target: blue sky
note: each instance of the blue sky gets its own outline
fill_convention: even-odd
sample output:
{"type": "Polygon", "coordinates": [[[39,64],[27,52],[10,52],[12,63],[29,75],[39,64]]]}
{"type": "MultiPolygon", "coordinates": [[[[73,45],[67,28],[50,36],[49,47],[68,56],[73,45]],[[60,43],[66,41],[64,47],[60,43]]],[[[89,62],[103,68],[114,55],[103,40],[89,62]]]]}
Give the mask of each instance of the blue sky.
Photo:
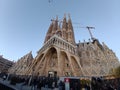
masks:
{"type": "Polygon", "coordinates": [[[36,52],[42,47],[46,33],[51,22],[50,20],[58,15],[60,21],[61,20],[62,20],[65,13],[70,13],[74,28],[76,42],[81,41],[81,42],[85,39],[87,42],[90,37],[90,36],[87,30],[83,28],[78,28],[81,26],[94,26],[96,30],[92,30],[93,35],[101,42],[105,42],[108,47],[114,51],[119,59],[120,59],[120,45],[119,41],[120,29],[120,0],[51,0],[51,3],[48,2],[48,0],[0,0],[0,54],[5,58],[12,60],[17,60],[24,55],[31,51],[32,51],[34,57],[36,56],[36,52]]]}

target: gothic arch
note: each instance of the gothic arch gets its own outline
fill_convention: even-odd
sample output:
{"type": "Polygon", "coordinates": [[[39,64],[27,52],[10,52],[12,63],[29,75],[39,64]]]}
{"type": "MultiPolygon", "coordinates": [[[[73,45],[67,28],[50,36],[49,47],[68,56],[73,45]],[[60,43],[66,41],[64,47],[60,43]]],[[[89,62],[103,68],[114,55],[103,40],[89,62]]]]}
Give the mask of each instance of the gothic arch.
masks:
{"type": "Polygon", "coordinates": [[[73,74],[74,72],[76,76],[84,75],[83,74],[83,73],[81,65],[79,61],[76,60],[78,60],[77,57],[71,56],[70,55],[71,61],[71,63],[74,71],[73,74]]]}
{"type": "Polygon", "coordinates": [[[61,67],[60,68],[63,76],[73,76],[73,73],[71,68],[71,64],[67,54],[65,51],[60,51],[60,55],[61,59],[60,57],[60,63],[61,67]]]}
{"type": "Polygon", "coordinates": [[[56,71],[58,64],[57,50],[55,47],[51,47],[51,48],[47,50],[44,57],[45,57],[44,70],[43,71],[44,73],[48,73],[50,71],[56,71]]]}
{"type": "Polygon", "coordinates": [[[42,57],[43,59],[44,53],[43,53],[38,57],[37,62],[41,61],[42,57]]]}
{"type": "Polygon", "coordinates": [[[74,69],[75,69],[78,68],[76,69],[80,68],[80,67],[76,59],[74,58],[76,57],[71,56],[71,62],[74,69]]]}
{"type": "Polygon", "coordinates": [[[57,61],[58,63],[57,59],[58,61],[57,52],[56,48],[52,47],[47,51],[46,56],[47,57],[49,57],[46,59],[49,59],[47,63],[47,65],[50,65],[48,66],[53,67],[57,65],[58,64],[57,61]]]}

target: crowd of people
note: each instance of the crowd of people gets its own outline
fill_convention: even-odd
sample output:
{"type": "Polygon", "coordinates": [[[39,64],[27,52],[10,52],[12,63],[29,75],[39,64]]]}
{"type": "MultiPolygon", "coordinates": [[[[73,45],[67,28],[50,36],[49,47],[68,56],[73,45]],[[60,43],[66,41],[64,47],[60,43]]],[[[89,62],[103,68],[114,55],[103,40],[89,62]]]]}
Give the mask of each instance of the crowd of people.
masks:
{"type": "Polygon", "coordinates": [[[106,79],[98,77],[96,78],[97,77],[92,77],[91,84],[91,86],[92,90],[120,90],[120,78],[108,79],[106,79]]]}
{"type": "MultiPolygon", "coordinates": [[[[13,75],[9,75],[9,78],[7,78],[7,74],[3,75],[0,75],[3,80],[7,79],[6,78],[11,82],[9,83],[15,85],[17,83],[22,83],[22,85],[27,85],[31,87],[31,90],[41,90],[42,87],[47,88],[54,90],[54,88],[58,88],[60,90],[65,90],[65,82],[64,80],[60,80],[60,77],[52,77],[38,76],[40,77],[33,76],[35,77],[31,76],[23,76],[13,75]]],[[[78,80],[72,79],[70,79],[69,85],[70,90],[82,90],[84,87],[84,90],[120,90],[120,78],[110,79],[106,79],[98,77],[92,77],[90,84],[86,83],[85,82],[83,86],[81,82],[81,81],[77,79],[78,80]]]]}

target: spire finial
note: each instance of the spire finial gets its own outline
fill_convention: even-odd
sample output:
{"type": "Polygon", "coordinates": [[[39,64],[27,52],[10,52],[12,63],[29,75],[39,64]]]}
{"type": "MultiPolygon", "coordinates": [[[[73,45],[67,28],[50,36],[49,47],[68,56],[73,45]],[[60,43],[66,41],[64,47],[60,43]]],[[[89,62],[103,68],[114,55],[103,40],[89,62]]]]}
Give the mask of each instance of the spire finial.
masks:
{"type": "Polygon", "coordinates": [[[56,20],[58,23],[58,15],[56,15],[56,20]]]}
{"type": "Polygon", "coordinates": [[[70,13],[68,13],[68,18],[71,19],[70,17],[70,13]]]}
{"type": "Polygon", "coordinates": [[[32,49],[30,52],[31,55],[32,51],[32,49]]]}
{"type": "Polygon", "coordinates": [[[53,18],[51,19],[52,25],[54,23],[55,19],[53,18]]]}
{"type": "Polygon", "coordinates": [[[66,18],[66,12],[64,15],[64,18],[66,18]]]}

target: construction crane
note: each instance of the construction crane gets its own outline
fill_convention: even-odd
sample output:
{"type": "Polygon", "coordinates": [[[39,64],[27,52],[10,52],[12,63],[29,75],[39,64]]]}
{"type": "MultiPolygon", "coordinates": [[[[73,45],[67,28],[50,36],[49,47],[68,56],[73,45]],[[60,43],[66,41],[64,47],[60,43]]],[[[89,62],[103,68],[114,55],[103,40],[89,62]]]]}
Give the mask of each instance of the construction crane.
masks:
{"type": "Polygon", "coordinates": [[[91,29],[95,29],[95,27],[87,26],[85,27],[77,27],[80,28],[86,28],[88,31],[92,40],[96,40],[95,39],[92,34],[91,29]]]}
{"type": "Polygon", "coordinates": [[[95,39],[92,34],[91,29],[95,29],[95,27],[86,26],[86,27],[88,30],[92,40],[94,40],[95,39]]]}

